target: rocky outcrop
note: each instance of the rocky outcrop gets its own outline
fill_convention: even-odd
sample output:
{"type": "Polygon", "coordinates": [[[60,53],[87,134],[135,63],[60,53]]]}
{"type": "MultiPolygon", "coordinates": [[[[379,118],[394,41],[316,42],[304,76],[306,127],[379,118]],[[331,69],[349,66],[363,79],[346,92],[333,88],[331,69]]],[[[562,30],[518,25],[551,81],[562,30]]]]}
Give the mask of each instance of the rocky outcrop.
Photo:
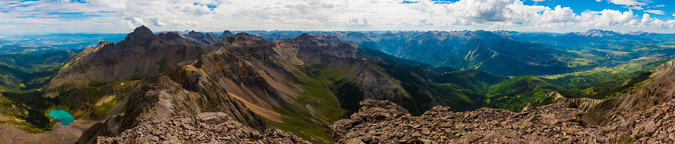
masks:
{"type": "Polygon", "coordinates": [[[554,102],[558,102],[558,101],[575,105],[575,108],[577,108],[585,112],[591,108],[605,101],[605,99],[600,99],[580,98],[567,98],[561,95],[560,93],[556,92],[549,92],[546,97],[548,98],[550,97],[554,102]]]}
{"type": "Polygon", "coordinates": [[[672,116],[675,116],[675,100],[671,100],[671,101],[663,103],[648,109],[642,113],[626,119],[615,125],[608,126],[607,131],[612,133],[616,133],[617,137],[622,139],[616,140],[618,142],[631,140],[635,143],[671,143],[675,142],[675,118],[672,116]]]}
{"type": "Polygon", "coordinates": [[[218,112],[219,113],[201,113],[193,117],[175,117],[165,120],[157,122],[146,122],[132,129],[127,130],[118,136],[114,137],[103,137],[99,139],[97,143],[105,144],[120,143],[210,143],[309,143],[288,132],[283,131],[276,128],[267,129],[263,134],[257,130],[247,127],[238,122],[232,120],[227,114],[218,112]]]}
{"type": "Polygon", "coordinates": [[[426,112],[422,116],[416,117],[412,116],[401,108],[391,102],[367,100],[360,103],[362,107],[359,112],[354,114],[348,119],[339,120],[331,127],[338,143],[454,143],[526,143],[530,142],[541,143],[599,143],[606,142],[609,136],[601,133],[597,130],[592,128],[585,128],[577,119],[583,112],[575,108],[568,108],[565,103],[557,103],[518,113],[498,109],[482,108],[475,111],[459,112],[453,112],[450,108],[438,106],[426,112]]]}
{"type": "Polygon", "coordinates": [[[675,114],[675,100],[660,104],[619,122],[599,127],[588,127],[580,118],[584,113],[573,104],[560,101],[556,103],[517,113],[498,109],[482,108],[475,111],[455,112],[446,107],[436,107],[419,117],[414,117],[391,102],[367,100],[360,103],[363,106],[360,111],[352,115],[350,119],[339,120],[331,127],[334,133],[334,137],[338,143],[533,143],[661,143],[670,143],[675,142],[675,118],[671,117],[675,114]]]}
{"type": "Polygon", "coordinates": [[[559,101],[566,103],[573,103],[579,109],[583,111],[587,111],[594,106],[599,104],[605,101],[604,99],[598,99],[580,98],[564,98],[559,101]]]}
{"type": "Polygon", "coordinates": [[[233,119],[243,123],[245,125],[259,130],[263,130],[267,128],[267,124],[264,119],[250,110],[241,102],[232,96],[201,70],[192,66],[188,65],[170,70],[166,75],[146,77],[139,86],[140,88],[134,91],[131,95],[127,96],[124,114],[109,119],[104,122],[96,124],[89,129],[85,133],[80,139],[79,143],[90,143],[96,140],[97,136],[116,136],[125,130],[133,128],[142,123],[160,121],[177,116],[190,117],[203,112],[224,112],[235,117],[233,119]]]}

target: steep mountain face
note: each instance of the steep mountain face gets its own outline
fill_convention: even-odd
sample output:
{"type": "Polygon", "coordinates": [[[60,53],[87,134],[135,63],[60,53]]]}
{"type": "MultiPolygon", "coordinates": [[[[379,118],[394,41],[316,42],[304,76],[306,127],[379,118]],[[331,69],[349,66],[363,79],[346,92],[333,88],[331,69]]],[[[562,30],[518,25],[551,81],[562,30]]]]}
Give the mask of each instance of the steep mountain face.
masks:
{"type": "Polygon", "coordinates": [[[158,35],[153,34],[148,28],[143,26],[136,29],[131,33],[122,41],[116,44],[107,42],[102,42],[96,47],[83,50],[64,66],[60,71],[45,87],[47,97],[54,97],[58,96],[60,92],[67,91],[77,88],[81,88],[85,86],[89,86],[91,82],[101,81],[110,82],[115,80],[124,79],[131,76],[142,76],[156,72],[160,73],[181,62],[191,60],[196,60],[200,55],[208,50],[202,47],[194,46],[181,35],[174,33],[162,33],[158,35]]]}

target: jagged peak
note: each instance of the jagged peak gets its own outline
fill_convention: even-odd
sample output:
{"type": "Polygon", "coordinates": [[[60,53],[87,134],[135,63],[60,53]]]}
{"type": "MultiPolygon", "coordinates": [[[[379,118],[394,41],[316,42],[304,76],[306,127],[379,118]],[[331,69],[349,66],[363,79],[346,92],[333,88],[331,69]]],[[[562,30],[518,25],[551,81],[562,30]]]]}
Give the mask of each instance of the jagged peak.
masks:
{"type": "Polygon", "coordinates": [[[138,27],[132,32],[128,34],[126,38],[122,41],[118,43],[119,46],[123,48],[128,48],[133,46],[137,46],[144,45],[150,42],[151,41],[158,41],[159,37],[152,32],[149,28],[143,25],[143,26],[138,27]]]}
{"type": "Polygon", "coordinates": [[[225,30],[225,31],[217,37],[220,39],[224,39],[228,37],[229,36],[233,36],[234,34],[228,30],[225,30]]]}
{"type": "Polygon", "coordinates": [[[139,27],[138,27],[131,33],[129,33],[137,36],[145,36],[154,35],[154,33],[147,27],[143,25],[139,27]]]}
{"type": "Polygon", "coordinates": [[[227,30],[226,30],[220,35],[225,35],[229,36],[234,35],[231,31],[227,30]]]}

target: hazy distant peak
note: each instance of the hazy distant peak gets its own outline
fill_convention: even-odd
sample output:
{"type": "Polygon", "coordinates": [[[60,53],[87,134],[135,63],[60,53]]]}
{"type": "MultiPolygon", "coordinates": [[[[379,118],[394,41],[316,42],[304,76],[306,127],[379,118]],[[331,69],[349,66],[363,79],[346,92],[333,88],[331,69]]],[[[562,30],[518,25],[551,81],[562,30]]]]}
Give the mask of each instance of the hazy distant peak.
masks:
{"type": "Polygon", "coordinates": [[[233,36],[234,34],[228,30],[225,30],[223,33],[218,36],[219,39],[223,39],[228,37],[229,36],[233,36]]]}
{"type": "Polygon", "coordinates": [[[595,37],[613,36],[617,35],[621,35],[622,34],[612,31],[605,30],[599,29],[589,29],[587,32],[579,34],[581,35],[595,37]]]}

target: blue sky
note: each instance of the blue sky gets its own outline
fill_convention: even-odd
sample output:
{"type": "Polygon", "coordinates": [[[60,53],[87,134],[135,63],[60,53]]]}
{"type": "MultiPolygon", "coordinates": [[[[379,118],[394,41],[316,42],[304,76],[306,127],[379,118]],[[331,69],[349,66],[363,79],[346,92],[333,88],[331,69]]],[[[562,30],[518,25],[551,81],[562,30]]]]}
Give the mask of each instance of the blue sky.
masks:
{"type": "Polygon", "coordinates": [[[238,30],[324,30],[328,31],[341,30],[372,31],[391,30],[440,30],[445,31],[468,30],[502,30],[558,32],[577,32],[592,29],[604,29],[622,32],[641,31],[664,33],[675,33],[675,1],[667,0],[316,0],[312,1],[302,0],[5,0],[0,2],[0,35],[56,33],[127,33],[141,25],[145,25],[156,31],[181,31],[186,30],[209,31],[238,30]]]}

